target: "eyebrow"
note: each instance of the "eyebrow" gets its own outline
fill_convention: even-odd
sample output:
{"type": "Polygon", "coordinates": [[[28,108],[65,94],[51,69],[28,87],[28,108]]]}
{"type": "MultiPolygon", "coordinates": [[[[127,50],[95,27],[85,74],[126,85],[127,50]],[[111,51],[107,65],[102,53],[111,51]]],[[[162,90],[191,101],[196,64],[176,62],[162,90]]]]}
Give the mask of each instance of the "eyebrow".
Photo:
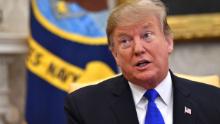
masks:
{"type": "Polygon", "coordinates": [[[120,34],[116,35],[116,38],[120,37],[129,36],[129,34],[125,33],[118,33],[120,34]]]}
{"type": "Polygon", "coordinates": [[[148,29],[152,27],[152,25],[150,24],[146,25],[141,29],[148,29]]]}

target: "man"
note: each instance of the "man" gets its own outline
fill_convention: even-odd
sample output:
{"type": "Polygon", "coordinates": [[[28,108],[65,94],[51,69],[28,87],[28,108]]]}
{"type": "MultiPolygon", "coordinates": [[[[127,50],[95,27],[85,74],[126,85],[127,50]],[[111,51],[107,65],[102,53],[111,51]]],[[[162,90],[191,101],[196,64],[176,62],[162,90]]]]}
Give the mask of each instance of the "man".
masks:
{"type": "Polygon", "coordinates": [[[160,0],[132,0],[121,5],[114,9],[110,15],[107,27],[107,34],[109,47],[116,61],[123,74],[102,82],[100,84],[83,88],[69,95],[66,100],[65,109],[69,124],[220,124],[220,90],[214,87],[180,78],[173,75],[168,66],[168,58],[173,49],[173,37],[166,20],[166,8],[160,0]]]}

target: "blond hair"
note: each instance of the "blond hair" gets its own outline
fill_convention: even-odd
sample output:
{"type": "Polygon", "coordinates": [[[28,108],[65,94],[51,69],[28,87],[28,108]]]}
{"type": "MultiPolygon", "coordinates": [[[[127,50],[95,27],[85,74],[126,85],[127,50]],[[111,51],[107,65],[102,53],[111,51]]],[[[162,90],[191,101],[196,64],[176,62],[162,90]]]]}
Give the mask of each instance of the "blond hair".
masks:
{"type": "Polygon", "coordinates": [[[132,24],[143,19],[150,14],[152,14],[158,17],[160,20],[163,31],[165,35],[169,35],[170,33],[170,28],[167,22],[167,12],[166,7],[162,1],[158,0],[127,0],[127,1],[113,9],[108,19],[107,24],[106,32],[107,34],[109,48],[113,46],[112,38],[111,36],[114,30],[117,26],[124,26],[132,24]]]}

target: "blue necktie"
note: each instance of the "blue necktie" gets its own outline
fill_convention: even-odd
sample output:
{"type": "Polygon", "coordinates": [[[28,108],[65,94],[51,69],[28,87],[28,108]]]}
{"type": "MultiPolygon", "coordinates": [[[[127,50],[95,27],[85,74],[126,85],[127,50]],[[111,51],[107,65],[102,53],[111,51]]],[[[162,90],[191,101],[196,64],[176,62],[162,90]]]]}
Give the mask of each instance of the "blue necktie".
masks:
{"type": "Polygon", "coordinates": [[[158,94],[156,90],[152,89],[148,90],[147,91],[144,95],[144,98],[145,96],[148,100],[148,106],[145,120],[145,124],[165,124],[165,122],[164,121],[161,113],[157,107],[155,103],[155,100],[158,96],[158,94]]]}

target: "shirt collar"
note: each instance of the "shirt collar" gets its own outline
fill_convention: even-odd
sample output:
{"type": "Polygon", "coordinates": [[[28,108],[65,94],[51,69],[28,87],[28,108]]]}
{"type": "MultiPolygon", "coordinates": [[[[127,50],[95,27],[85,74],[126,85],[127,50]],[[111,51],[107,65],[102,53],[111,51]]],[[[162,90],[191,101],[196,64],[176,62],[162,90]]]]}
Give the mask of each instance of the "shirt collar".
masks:
{"type": "Polygon", "coordinates": [[[162,99],[165,103],[167,106],[171,100],[172,96],[172,90],[173,92],[172,87],[172,80],[170,74],[170,72],[168,72],[167,76],[165,78],[155,89],[159,94],[162,99]]]}
{"type": "MultiPolygon", "coordinates": [[[[167,105],[169,104],[172,98],[172,82],[171,78],[170,73],[169,71],[168,73],[164,80],[163,79],[155,89],[159,94],[164,103],[167,105]]],[[[130,82],[128,82],[132,92],[133,98],[136,106],[139,103],[143,96],[146,91],[147,90],[142,87],[137,85],[130,82]]]]}
{"type": "Polygon", "coordinates": [[[130,81],[128,82],[131,89],[131,90],[135,104],[136,105],[139,103],[143,96],[146,91],[147,90],[142,87],[132,83],[130,81]]]}

